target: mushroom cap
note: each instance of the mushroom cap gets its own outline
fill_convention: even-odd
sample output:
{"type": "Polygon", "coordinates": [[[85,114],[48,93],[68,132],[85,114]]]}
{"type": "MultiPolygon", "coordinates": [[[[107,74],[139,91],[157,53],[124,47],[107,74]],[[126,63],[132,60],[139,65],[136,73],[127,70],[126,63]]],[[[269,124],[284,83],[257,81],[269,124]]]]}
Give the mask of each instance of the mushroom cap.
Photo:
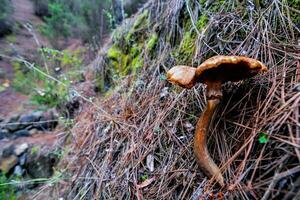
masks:
{"type": "Polygon", "coordinates": [[[201,64],[197,67],[196,72],[197,82],[202,82],[204,83],[214,81],[218,81],[225,82],[230,81],[234,82],[238,81],[255,76],[256,74],[267,71],[267,67],[263,64],[260,61],[243,56],[215,56],[208,59],[201,64]]]}
{"type": "Polygon", "coordinates": [[[191,67],[187,66],[176,66],[172,68],[167,72],[167,77],[168,81],[172,83],[180,86],[186,88],[191,88],[197,83],[196,80],[196,68],[191,67]]]}

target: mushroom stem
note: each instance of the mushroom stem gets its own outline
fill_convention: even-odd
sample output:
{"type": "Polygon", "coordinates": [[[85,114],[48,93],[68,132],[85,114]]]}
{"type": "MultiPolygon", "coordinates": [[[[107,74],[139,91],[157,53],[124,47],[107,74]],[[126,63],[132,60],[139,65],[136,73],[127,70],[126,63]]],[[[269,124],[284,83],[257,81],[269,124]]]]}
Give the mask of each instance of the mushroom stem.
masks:
{"type": "Polygon", "coordinates": [[[208,151],[207,146],[207,134],[211,120],[216,108],[219,103],[222,96],[221,89],[221,83],[207,83],[207,95],[208,99],[206,108],[201,115],[197,123],[195,132],[194,143],[194,152],[196,156],[197,161],[199,165],[206,174],[210,177],[214,177],[221,187],[225,185],[223,177],[219,168],[212,159],[208,151]]]}

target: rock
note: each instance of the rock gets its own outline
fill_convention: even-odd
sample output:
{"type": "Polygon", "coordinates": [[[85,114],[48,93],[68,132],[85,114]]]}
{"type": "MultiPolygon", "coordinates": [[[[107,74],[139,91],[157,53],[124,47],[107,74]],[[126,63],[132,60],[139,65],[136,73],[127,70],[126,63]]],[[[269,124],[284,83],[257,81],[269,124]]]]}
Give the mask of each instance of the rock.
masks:
{"type": "Polygon", "coordinates": [[[29,133],[32,137],[32,135],[35,135],[41,132],[35,128],[34,128],[30,130],[29,129],[29,133]]]}
{"type": "Polygon", "coordinates": [[[14,154],[14,152],[15,146],[13,145],[7,145],[7,146],[3,148],[2,155],[3,158],[5,158],[9,157],[14,154]]]}
{"type": "Polygon", "coordinates": [[[29,147],[27,143],[23,143],[23,144],[17,146],[14,150],[15,155],[19,156],[25,152],[28,148],[29,147]]]}
{"type": "Polygon", "coordinates": [[[296,85],[293,90],[297,92],[300,92],[300,83],[296,85]]]}
{"type": "Polygon", "coordinates": [[[24,166],[26,162],[27,154],[25,153],[23,154],[19,157],[19,164],[22,166],[24,166]]]}
{"type": "Polygon", "coordinates": [[[37,113],[39,114],[33,113],[34,114],[25,115],[21,116],[19,120],[20,126],[23,130],[25,128],[28,129],[32,129],[34,127],[34,123],[38,122],[40,120],[41,116],[39,112],[37,113]]]}
{"type": "Polygon", "coordinates": [[[19,165],[17,165],[14,169],[14,170],[13,174],[20,177],[24,174],[24,169],[21,169],[23,168],[19,165]]]}
{"type": "Polygon", "coordinates": [[[12,137],[15,139],[15,138],[22,137],[29,137],[30,135],[29,131],[25,129],[23,130],[19,130],[13,133],[12,137]]]}
{"type": "Polygon", "coordinates": [[[57,157],[56,157],[52,154],[43,155],[38,153],[39,154],[28,154],[27,160],[25,166],[26,171],[28,175],[30,175],[31,178],[49,178],[54,173],[53,168],[55,165],[58,159],[57,157]]]}
{"type": "Polygon", "coordinates": [[[4,127],[6,129],[10,131],[11,132],[12,132],[16,131],[20,129],[20,124],[18,122],[18,118],[19,120],[20,116],[15,116],[11,118],[10,119],[4,127]]]}
{"type": "Polygon", "coordinates": [[[18,158],[14,155],[12,155],[6,158],[3,158],[1,161],[0,168],[2,172],[2,173],[6,174],[8,172],[18,163],[18,158]]]}
{"type": "Polygon", "coordinates": [[[9,132],[5,129],[0,129],[0,140],[5,139],[3,138],[8,138],[10,136],[9,132]]]}
{"type": "Polygon", "coordinates": [[[40,118],[39,123],[37,123],[34,125],[34,129],[35,128],[39,130],[51,130],[55,128],[57,126],[58,122],[57,119],[58,121],[58,116],[53,112],[55,111],[47,111],[49,112],[45,112],[40,118]]]}

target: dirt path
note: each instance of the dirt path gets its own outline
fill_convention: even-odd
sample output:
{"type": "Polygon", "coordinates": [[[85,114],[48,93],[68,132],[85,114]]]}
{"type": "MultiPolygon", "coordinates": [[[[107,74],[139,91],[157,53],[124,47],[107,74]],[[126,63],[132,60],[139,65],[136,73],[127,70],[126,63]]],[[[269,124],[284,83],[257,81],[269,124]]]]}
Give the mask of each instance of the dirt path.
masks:
{"type": "MultiPolygon", "coordinates": [[[[30,32],[25,26],[33,29],[43,23],[41,19],[34,15],[34,7],[33,3],[29,0],[11,0],[14,7],[14,12],[12,17],[16,22],[15,33],[12,34],[0,39],[0,54],[2,54],[10,57],[21,56],[30,61],[36,59],[37,53],[37,49],[39,46],[37,42],[44,46],[50,46],[46,39],[41,36],[36,31],[30,32]],[[35,40],[33,35],[35,35],[35,40]]],[[[2,90],[0,90],[0,118],[8,118],[16,114],[16,113],[20,114],[30,112],[34,107],[30,106],[29,103],[28,97],[15,91],[11,86],[12,82],[14,78],[14,71],[11,60],[6,58],[0,58],[0,86],[2,85],[2,90]],[[3,87],[3,83],[5,86],[7,87],[3,87]]]]}

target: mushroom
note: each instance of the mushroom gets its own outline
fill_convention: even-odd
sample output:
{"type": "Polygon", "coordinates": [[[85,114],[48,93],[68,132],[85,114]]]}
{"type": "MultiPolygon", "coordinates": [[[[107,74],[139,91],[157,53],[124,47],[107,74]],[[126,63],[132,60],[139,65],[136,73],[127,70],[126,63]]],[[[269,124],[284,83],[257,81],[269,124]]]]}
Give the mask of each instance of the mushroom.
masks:
{"type": "Polygon", "coordinates": [[[175,66],[167,72],[168,81],[185,88],[191,88],[199,82],[207,85],[206,98],[207,96],[207,105],[199,119],[196,126],[194,140],[194,154],[199,165],[209,178],[214,177],[221,187],[225,186],[224,178],[219,168],[212,159],[207,148],[207,134],[210,122],[218,104],[219,104],[222,97],[221,85],[227,81],[235,82],[252,77],[261,72],[267,72],[267,67],[257,60],[242,56],[213,56],[196,68],[185,66],[175,66]]]}

